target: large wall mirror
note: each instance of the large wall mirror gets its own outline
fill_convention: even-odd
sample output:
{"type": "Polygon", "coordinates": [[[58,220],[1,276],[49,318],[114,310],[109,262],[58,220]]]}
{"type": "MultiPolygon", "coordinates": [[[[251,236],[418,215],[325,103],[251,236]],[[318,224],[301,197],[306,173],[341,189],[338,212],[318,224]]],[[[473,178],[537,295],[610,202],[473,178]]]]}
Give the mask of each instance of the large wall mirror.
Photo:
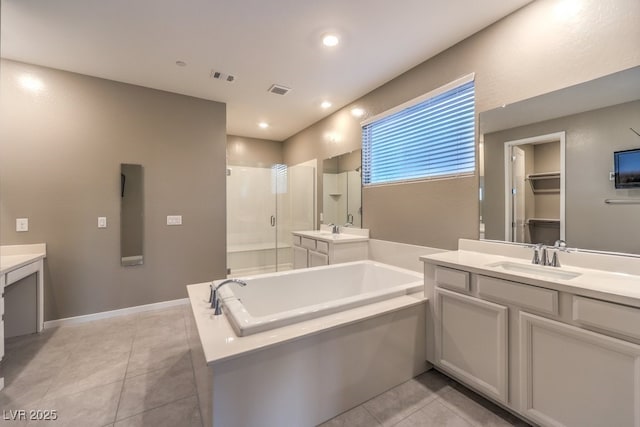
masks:
{"type": "Polygon", "coordinates": [[[355,151],[323,160],[322,164],[323,176],[323,193],[322,197],[323,207],[323,223],[362,228],[361,150],[353,150],[355,151]]]}
{"type": "Polygon", "coordinates": [[[141,165],[135,164],[121,164],[120,179],[121,207],[120,225],[121,247],[121,265],[126,266],[140,265],[143,264],[143,231],[144,227],[143,204],[143,169],[141,165]]]}
{"type": "Polygon", "coordinates": [[[528,243],[551,243],[562,237],[570,247],[595,250],[640,254],[640,188],[616,189],[614,183],[614,152],[640,148],[640,66],[496,109],[480,113],[480,237],[490,240],[501,240],[528,243]]]}

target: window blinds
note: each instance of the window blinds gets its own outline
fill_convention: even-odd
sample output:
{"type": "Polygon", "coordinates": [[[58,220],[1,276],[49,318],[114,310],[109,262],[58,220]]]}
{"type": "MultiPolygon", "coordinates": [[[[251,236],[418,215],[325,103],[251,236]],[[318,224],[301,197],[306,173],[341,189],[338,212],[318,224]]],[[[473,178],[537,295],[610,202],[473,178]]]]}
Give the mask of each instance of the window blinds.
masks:
{"type": "Polygon", "coordinates": [[[364,124],[362,129],[363,147],[363,184],[368,185],[473,173],[475,169],[475,91],[474,80],[463,84],[424,100],[364,124]]]}

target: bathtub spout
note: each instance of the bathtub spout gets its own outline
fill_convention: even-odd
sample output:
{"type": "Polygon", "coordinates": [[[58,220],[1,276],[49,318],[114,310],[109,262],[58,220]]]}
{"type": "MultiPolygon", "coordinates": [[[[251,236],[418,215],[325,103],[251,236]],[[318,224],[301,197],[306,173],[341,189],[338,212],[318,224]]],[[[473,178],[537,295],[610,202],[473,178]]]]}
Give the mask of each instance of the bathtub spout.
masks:
{"type": "Polygon", "coordinates": [[[247,285],[245,281],[238,279],[228,279],[218,284],[214,289],[213,284],[211,285],[212,291],[210,301],[211,299],[211,308],[214,308],[214,315],[218,315],[222,314],[222,306],[219,298],[218,293],[219,288],[226,284],[231,283],[236,283],[243,287],[247,285]]]}

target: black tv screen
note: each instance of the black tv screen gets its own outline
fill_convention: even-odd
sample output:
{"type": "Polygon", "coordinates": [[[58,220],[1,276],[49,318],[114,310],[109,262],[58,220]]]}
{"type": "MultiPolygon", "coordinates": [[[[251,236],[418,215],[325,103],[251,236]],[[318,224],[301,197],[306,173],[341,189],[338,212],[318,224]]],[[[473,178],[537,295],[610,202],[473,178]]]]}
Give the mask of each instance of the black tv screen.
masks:
{"type": "Polygon", "coordinates": [[[619,189],[640,187],[640,148],[636,149],[614,152],[615,176],[615,188],[619,189]]]}

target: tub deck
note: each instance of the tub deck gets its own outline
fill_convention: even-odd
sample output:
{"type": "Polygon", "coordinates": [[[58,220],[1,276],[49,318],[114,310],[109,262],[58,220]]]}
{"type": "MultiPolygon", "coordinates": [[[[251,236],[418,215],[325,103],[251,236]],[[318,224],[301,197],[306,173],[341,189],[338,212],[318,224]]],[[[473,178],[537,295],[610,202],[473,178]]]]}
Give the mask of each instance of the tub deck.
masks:
{"type": "Polygon", "coordinates": [[[364,320],[401,310],[415,305],[423,305],[427,302],[423,292],[404,295],[321,317],[242,337],[238,336],[227,318],[226,313],[215,317],[208,301],[211,281],[187,286],[189,298],[195,321],[207,364],[211,367],[216,363],[242,356],[280,344],[364,320]]]}

